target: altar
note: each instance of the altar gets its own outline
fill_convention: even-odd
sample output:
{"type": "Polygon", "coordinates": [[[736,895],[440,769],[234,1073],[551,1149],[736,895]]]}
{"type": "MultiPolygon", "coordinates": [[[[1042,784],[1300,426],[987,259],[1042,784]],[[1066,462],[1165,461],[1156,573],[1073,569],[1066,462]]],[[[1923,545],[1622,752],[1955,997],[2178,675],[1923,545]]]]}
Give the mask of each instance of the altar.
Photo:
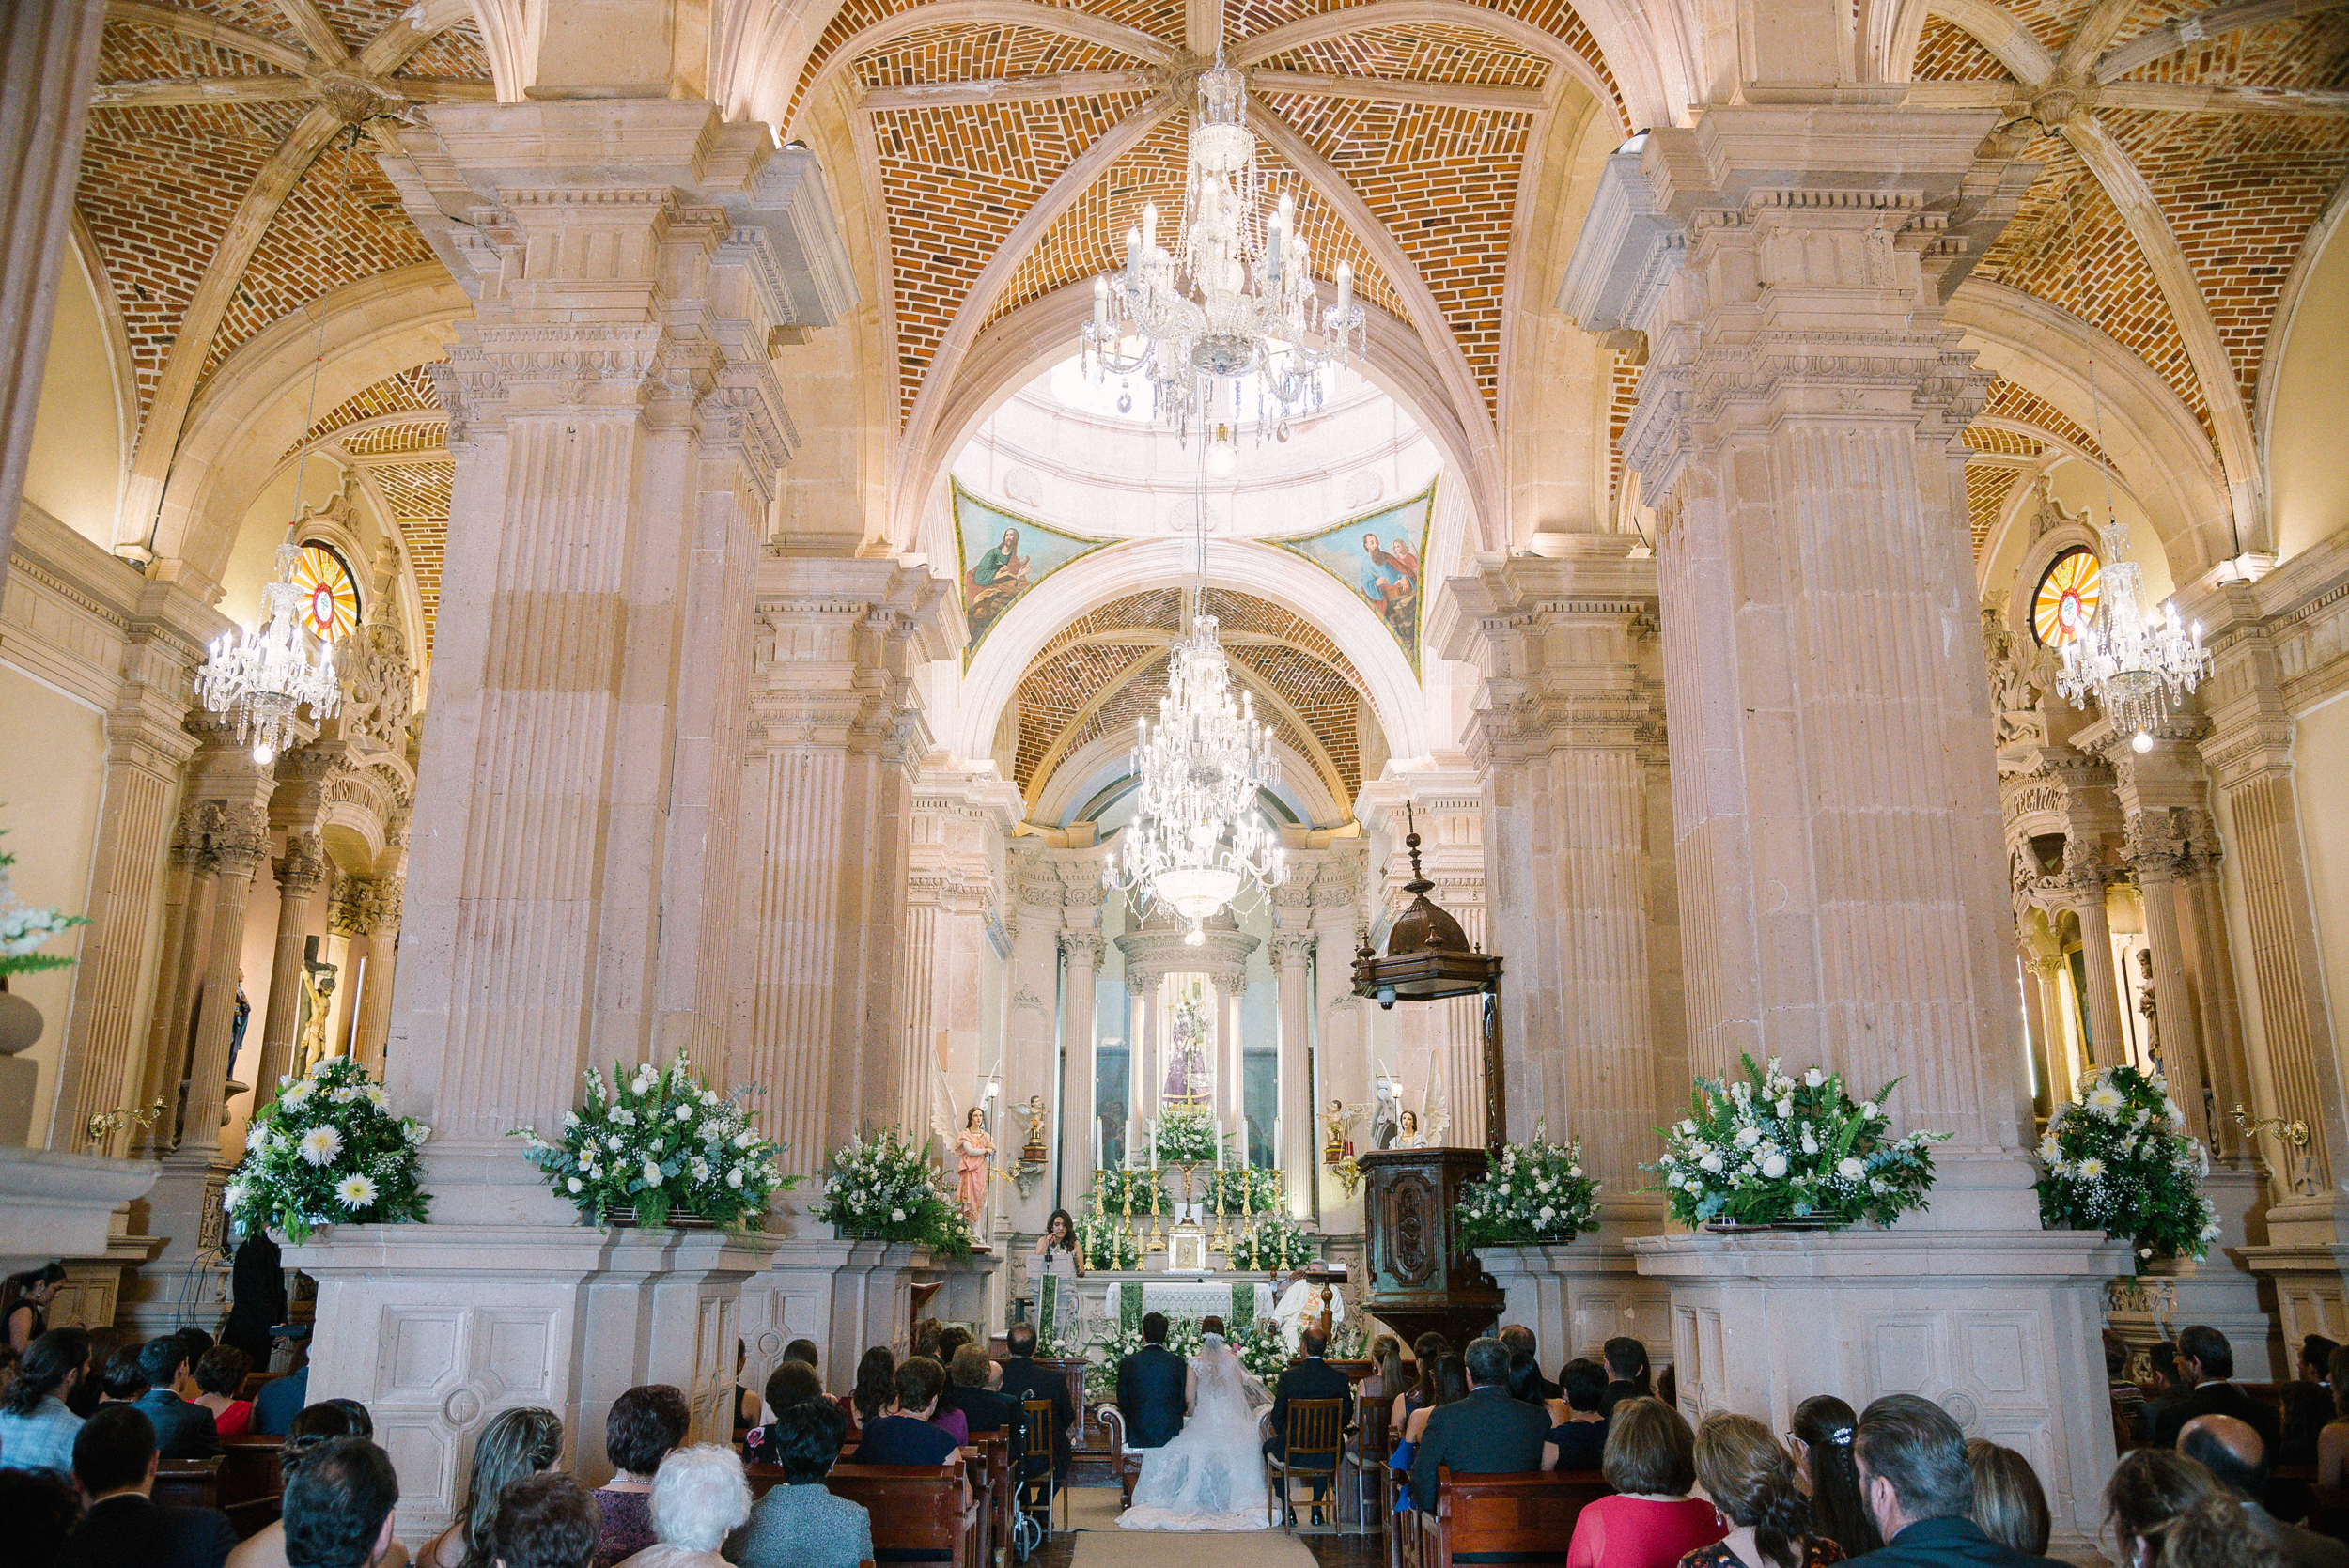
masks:
{"type": "Polygon", "coordinates": [[[1077,1343],[1087,1346],[1112,1336],[1124,1322],[1155,1311],[1174,1319],[1221,1316],[1235,1340],[1255,1322],[1272,1317],[1275,1302],[1272,1287],[1261,1278],[1228,1273],[1175,1277],[1154,1271],[1099,1271],[1076,1281],[1077,1343]]]}

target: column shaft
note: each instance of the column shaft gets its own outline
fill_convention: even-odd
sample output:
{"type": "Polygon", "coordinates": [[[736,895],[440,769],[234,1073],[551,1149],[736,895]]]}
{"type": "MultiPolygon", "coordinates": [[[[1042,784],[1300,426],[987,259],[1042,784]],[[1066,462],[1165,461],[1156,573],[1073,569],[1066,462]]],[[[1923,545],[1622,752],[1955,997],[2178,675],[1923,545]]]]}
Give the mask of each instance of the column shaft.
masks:
{"type": "Polygon", "coordinates": [[[276,870],[279,902],[277,929],[258,1065],[254,1082],[256,1108],[264,1107],[276,1098],[278,1080],[291,1070],[292,1050],[298,1029],[309,903],[324,877],[325,862],[322,846],[315,831],[288,834],[286,852],[276,870]]]}
{"type": "Polygon", "coordinates": [[[188,1071],[179,1144],[181,1153],[219,1150],[222,1114],[226,1103],[246,910],[256,874],[268,859],[266,807],[246,805],[231,808],[226,834],[215,846],[219,868],[195,1035],[188,1071]]]}
{"type": "Polygon", "coordinates": [[[2147,942],[2153,962],[2153,986],[2161,1057],[2176,1100],[2186,1112],[2189,1132],[2206,1143],[2211,1136],[2212,1106],[2204,1097],[2211,1085],[2205,1071],[2198,1026],[2187,986],[2176,910],[2175,851],[2165,847],[2152,846],[2132,857],[2145,910],[2147,942]]]}
{"type": "Polygon", "coordinates": [[[193,997],[215,870],[207,844],[210,828],[221,814],[217,803],[196,801],[182,812],[174,841],[167,881],[164,932],[148,1030],[147,1048],[138,1077],[137,1109],[143,1111],[160,1097],[166,1101],[166,1113],[136,1137],[138,1146],[151,1152],[168,1151],[176,1135],[176,1097],[193,1029],[193,997]]]}
{"type": "Polygon", "coordinates": [[[2125,1062],[2127,1033],[2120,1007],[2118,976],[2113,963],[2111,938],[2103,878],[2098,875],[2077,886],[2069,907],[2079,924],[2086,994],[2084,998],[2090,1034],[2089,1046],[2096,1066],[2109,1067],[2125,1062]]]}
{"type": "Polygon", "coordinates": [[[1099,1123],[1096,1072],[1096,1020],[1098,967],[1105,944],[1097,931],[1063,930],[1057,939],[1065,964],[1061,994],[1062,1063],[1058,1147],[1056,1154],[1059,1204],[1077,1214],[1104,1152],[1098,1148],[1099,1123]]]}
{"type": "Polygon", "coordinates": [[[2213,1128],[2214,1147],[2234,1154],[2245,1146],[2232,1115],[2237,1106],[2248,1107],[2250,1094],[2226,921],[2219,890],[2217,837],[2203,815],[2192,842],[2191,869],[2186,889],[2205,1049],[2219,1112],[2213,1128]]]}
{"type": "Polygon", "coordinates": [[[1278,1063],[1280,1139],[1277,1157],[1283,1174],[1286,1202],[1292,1217],[1304,1217],[1312,1211],[1314,1172],[1318,1162],[1317,1127],[1314,1112],[1311,1060],[1312,977],[1310,964],[1319,939],[1309,929],[1279,933],[1272,939],[1276,966],[1280,1032],[1278,1063]]]}

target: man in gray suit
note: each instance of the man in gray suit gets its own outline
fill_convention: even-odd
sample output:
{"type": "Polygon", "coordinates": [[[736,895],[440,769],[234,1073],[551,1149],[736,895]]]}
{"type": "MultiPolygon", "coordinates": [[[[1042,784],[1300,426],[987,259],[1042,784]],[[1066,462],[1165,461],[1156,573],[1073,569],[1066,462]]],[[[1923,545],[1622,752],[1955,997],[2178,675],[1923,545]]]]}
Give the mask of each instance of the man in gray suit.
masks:
{"type": "Polygon", "coordinates": [[[1410,1481],[1412,1501],[1423,1513],[1436,1510],[1439,1467],[1448,1467],[1455,1474],[1514,1474],[1539,1470],[1549,1421],[1544,1406],[1511,1399],[1507,1388],[1509,1349],[1497,1338],[1484,1337],[1471,1342],[1462,1357],[1470,1389],[1468,1398],[1432,1410],[1411,1465],[1410,1481]]]}

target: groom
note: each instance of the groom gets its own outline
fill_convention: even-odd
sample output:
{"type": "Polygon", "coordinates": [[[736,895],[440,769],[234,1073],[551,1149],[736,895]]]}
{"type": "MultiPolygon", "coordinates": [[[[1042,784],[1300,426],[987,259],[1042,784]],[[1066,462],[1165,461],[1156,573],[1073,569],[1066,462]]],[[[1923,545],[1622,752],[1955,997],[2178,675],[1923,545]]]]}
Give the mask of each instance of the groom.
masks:
{"type": "Polygon", "coordinates": [[[1164,1314],[1153,1311],[1142,1317],[1143,1349],[1122,1359],[1118,1369],[1115,1404],[1126,1422],[1126,1443],[1129,1449],[1154,1449],[1165,1445],[1183,1426],[1187,1367],[1185,1361],[1164,1348],[1169,1326],[1164,1314]]]}

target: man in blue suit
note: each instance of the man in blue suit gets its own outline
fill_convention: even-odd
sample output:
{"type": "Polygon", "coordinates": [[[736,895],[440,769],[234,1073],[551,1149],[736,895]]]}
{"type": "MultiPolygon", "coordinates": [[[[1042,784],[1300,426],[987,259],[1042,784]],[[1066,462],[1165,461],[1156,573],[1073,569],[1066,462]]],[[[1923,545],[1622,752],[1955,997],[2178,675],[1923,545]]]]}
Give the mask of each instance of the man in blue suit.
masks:
{"type": "Polygon", "coordinates": [[[187,1374],[187,1343],[176,1335],[163,1335],[149,1341],[141,1350],[140,1360],[149,1389],[134,1405],[151,1422],[162,1459],[205,1459],[224,1453],[212,1411],[182,1397],[195,1387],[187,1374]]]}
{"type": "Polygon", "coordinates": [[[1164,1348],[1169,1327],[1165,1315],[1153,1311],[1142,1318],[1143,1348],[1121,1360],[1117,1376],[1116,1406],[1126,1421],[1126,1446],[1136,1449],[1160,1448],[1180,1431],[1184,1421],[1189,1370],[1186,1361],[1164,1348]]]}

